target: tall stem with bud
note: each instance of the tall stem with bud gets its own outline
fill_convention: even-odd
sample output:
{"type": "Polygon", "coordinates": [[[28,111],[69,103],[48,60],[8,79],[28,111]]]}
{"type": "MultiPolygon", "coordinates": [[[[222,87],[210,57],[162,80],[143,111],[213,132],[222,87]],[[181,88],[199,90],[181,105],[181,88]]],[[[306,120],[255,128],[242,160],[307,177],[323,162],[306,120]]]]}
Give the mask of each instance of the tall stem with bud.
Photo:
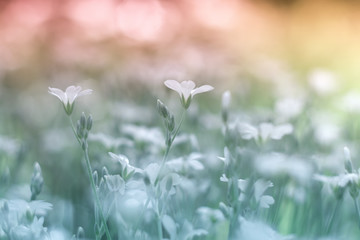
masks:
{"type": "Polygon", "coordinates": [[[84,153],[86,166],[87,174],[89,178],[92,190],[95,198],[95,202],[96,206],[99,210],[100,218],[105,231],[106,236],[108,240],[111,240],[111,236],[107,226],[106,219],[104,215],[100,201],[100,199],[97,192],[95,182],[93,175],[92,167],[91,166],[88,151],[88,144],[87,142],[88,134],[92,127],[92,118],[90,115],[86,120],[86,116],[83,112],[80,119],[77,123],[77,126],[75,130],[75,128],[72,120],[70,116],[69,117],[74,134],[82,149],[84,153]]]}

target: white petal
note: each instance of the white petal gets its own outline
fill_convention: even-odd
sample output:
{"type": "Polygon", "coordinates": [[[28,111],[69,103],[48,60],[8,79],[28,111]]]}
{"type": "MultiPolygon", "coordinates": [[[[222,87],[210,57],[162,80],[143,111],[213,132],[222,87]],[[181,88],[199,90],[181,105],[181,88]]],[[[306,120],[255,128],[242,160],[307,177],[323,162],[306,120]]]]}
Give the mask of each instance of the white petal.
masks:
{"type": "Polygon", "coordinates": [[[228,182],[229,180],[225,174],[221,174],[223,175],[220,177],[220,181],[224,182],[228,182]]]}
{"type": "Polygon", "coordinates": [[[273,124],[269,123],[261,123],[259,127],[260,131],[261,138],[266,141],[271,134],[274,128],[273,124]]]}
{"type": "Polygon", "coordinates": [[[268,188],[273,187],[273,183],[270,181],[266,181],[262,179],[259,179],[255,182],[254,187],[254,194],[256,201],[259,201],[261,197],[268,188]]]}
{"type": "Polygon", "coordinates": [[[243,192],[245,192],[247,189],[248,185],[248,181],[247,179],[243,180],[245,179],[238,179],[238,188],[243,192]]]}
{"type": "Polygon", "coordinates": [[[49,87],[49,91],[48,92],[53,95],[59,98],[60,100],[60,101],[64,102],[65,97],[65,93],[61,90],[57,88],[53,88],[49,87]]]}
{"type": "Polygon", "coordinates": [[[265,195],[261,197],[260,202],[260,207],[265,208],[269,208],[270,206],[270,205],[274,204],[275,201],[273,197],[268,195],[265,195]]]}
{"type": "Polygon", "coordinates": [[[275,140],[279,140],[284,136],[292,133],[293,131],[293,126],[290,124],[283,124],[285,125],[281,125],[274,127],[274,128],[271,134],[271,138],[275,140]]]}
{"type": "Polygon", "coordinates": [[[181,82],[181,88],[182,88],[181,90],[185,100],[188,100],[190,96],[191,97],[193,89],[195,88],[195,83],[193,81],[190,80],[186,81],[181,82]]]}
{"type": "Polygon", "coordinates": [[[70,86],[67,88],[65,93],[67,97],[70,104],[72,104],[77,97],[80,91],[81,91],[81,87],[80,86],[74,87],[76,86],[70,86]]]}
{"type": "Polygon", "coordinates": [[[182,81],[181,84],[182,89],[186,89],[190,90],[190,91],[194,89],[196,85],[195,84],[193,81],[189,80],[187,81],[182,81]]]}
{"type": "Polygon", "coordinates": [[[84,90],[78,93],[77,97],[91,94],[93,91],[92,89],[87,89],[85,90],[84,90]]]}
{"type": "Polygon", "coordinates": [[[180,97],[182,94],[182,88],[179,82],[178,82],[174,80],[166,80],[164,83],[167,87],[179,93],[180,97]]]}
{"type": "Polygon", "coordinates": [[[253,126],[249,124],[245,123],[240,123],[238,126],[238,130],[240,134],[243,139],[248,140],[253,139],[251,138],[257,139],[259,135],[258,129],[257,129],[253,126]]]}
{"type": "Polygon", "coordinates": [[[214,89],[215,88],[209,85],[202,85],[204,86],[200,86],[199,88],[194,89],[191,91],[191,95],[193,96],[197,94],[210,91],[214,89]]]}

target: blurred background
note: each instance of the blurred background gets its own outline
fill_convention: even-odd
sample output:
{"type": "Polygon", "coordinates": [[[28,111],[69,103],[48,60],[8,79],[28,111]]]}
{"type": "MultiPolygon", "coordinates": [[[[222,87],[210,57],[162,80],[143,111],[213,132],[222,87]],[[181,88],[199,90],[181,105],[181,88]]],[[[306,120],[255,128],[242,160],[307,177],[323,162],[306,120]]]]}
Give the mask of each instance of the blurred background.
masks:
{"type": "MultiPolygon", "coordinates": [[[[312,139],[308,145],[293,147],[294,152],[300,149],[310,155],[314,151],[326,154],[341,151],[343,144],[360,140],[357,131],[360,125],[353,121],[360,114],[360,70],[360,1],[352,0],[127,0],[0,0],[0,172],[2,184],[0,197],[20,197],[25,199],[30,195],[28,187],[34,161],[42,165],[45,182],[45,193],[40,197],[55,204],[52,223],[73,230],[79,225],[86,225],[91,204],[87,179],[80,160],[82,156],[59,101],[47,93],[48,86],[64,89],[71,84],[94,89],[94,94],[77,100],[73,118],[75,122],[82,110],[94,116],[94,141],[102,143],[92,149],[92,160],[96,170],[110,161],[106,152],[126,153],[130,160],[143,159],[147,151],[159,153],[144,143],[133,150],[124,135],[131,139],[148,134],[138,135],[142,128],[123,128],[124,124],[142,125],[161,129],[161,122],[156,113],[156,99],[161,98],[176,114],[180,107],[177,94],[166,90],[163,81],[170,79],[181,81],[190,79],[199,84],[212,84],[215,91],[195,98],[183,131],[190,133],[196,128],[199,148],[220,155],[223,149],[221,130],[221,94],[229,88],[233,95],[233,110],[255,112],[259,122],[271,120],[274,113],[286,117],[276,121],[281,123],[295,116],[307,106],[309,116],[302,122],[303,126],[311,125],[316,131],[309,131],[301,137],[312,139]],[[99,132],[109,135],[95,135],[99,132]]],[[[322,160],[324,165],[336,172],[339,164],[331,160],[322,160]]],[[[152,132],[154,139],[143,140],[150,145],[163,140],[152,132]]]]}
{"type": "Polygon", "coordinates": [[[198,80],[199,76],[207,81],[227,82],[239,81],[239,72],[252,71],[255,64],[258,72],[270,78],[274,71],[286,69],[296,72],[294,78],[302,81],[315,68],[324,68],[335,72],[339,77],[339,82],[356,83],[359,76],[357,69],[359,61],[359,18],[360,2],[355,0],[313,0],[201,0],[197,1],[185,0],[105,0],[101,1],[91,0],[3,0],[0,4],[0,35],[1,82],[4,86],[24,88],[36,82],[55,83],[61,74],[69,82],[74,82],[68,75],[79,75],[105,81],[112,77],[119,79],[113,81],[131,81],[135,79],[146,83],[170,78],[198,80]]]}

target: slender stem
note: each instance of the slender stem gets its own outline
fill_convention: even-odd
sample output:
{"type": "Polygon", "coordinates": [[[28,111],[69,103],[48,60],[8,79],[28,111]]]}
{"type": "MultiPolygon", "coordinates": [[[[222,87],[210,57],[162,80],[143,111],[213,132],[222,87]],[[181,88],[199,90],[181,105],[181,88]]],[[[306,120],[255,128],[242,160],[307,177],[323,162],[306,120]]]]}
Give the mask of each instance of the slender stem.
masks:
{"type": "Polygon", "coordinates": [[[86,166],[92,189],[94,194],[96,203],[99,210],[100,216],[105,228],[105,231],[107,238],[111,240],[111,236],[109,232],[103,212],[98,194],[97,194],[95,182],[92,175],[92,168],[91,168],[87,147],[84,151],[85,154],[86,166]]]}
{"type": "Polygon", "coordinates": [[[143,214],[144,216],[145,211],[147,208],[150,202],[150,198],[148,198],[140,215],[140,216],[137,221],[134,228],[135,229],[133,233],[133,238],[135,235],[141,220],[143,219],[143,214]]]}
{"type": "Polygon", "coordinates": [[[162,226],[161,217],[162,216],[158,215],[157,223],[157,227],[159,240],[162,240],[163,239],[162,226]]]}
{"type": "Polygon", "coordinates": [[[337,213],[341,203],[341,199],[337,200],[335,208],[331,216],[331,218],[330,218],[326,228],[326,233],[328,234],[330,232],[333,222],[334,219],[336,214],[337,213]]]}
{"type": "Polygon", "coordinates": [[[81,145],[81,142],[77,134],[73,121],[71,117],[69,116],[70,123],[72,128],[72,130],[74,134],[74,135],[76,138],[79,144],[81,145]]]}
{"type": "Polygon", "coordinates": [[[171,144],[170,144],[171,146],[176,137],[183,122],[185,115],[186,110],[184,109],[183,108],[181,115],[180,121],[171,140],[171,144]]]}
{"type": "Polygon", "coordinates": [[[170,144],[166,143],[167,147],[166,148],[165,153],[163,157],[159,171],[159,172],[155,181],[155,185],[157,185],[158,182],[160,177],[161,173],[162,172],[166,162],[168,156],[173,142],[175,139],[177,135],[184,120],[186,110],[184,109],[183,108],[181,115],[180,121],[172,137],[170,134],[170,144]]]}
{"type": "MultiPolygon", "coordinates": [[[[111,236],[107,226],[105,217],[104,216],[100,201],[99,197],[97,193],[96,188],[95,181],[94,181],[92,173],[93,173],[90,162],[88,153],[88,149],[87,147],[83,150],[85,157],[86,167],[88,176],[90,181],[91,187],[95,198],[95,202],[97,207],[99,210],[100,217],[105,229],[105,233],[107,237],[108,240],[111,240],[111,236]]],[[[76,132],[73,122],[71,117],[69,116],[70,121],[73,132],[76,138],[80,145],[81,145],[81,141],[77,135],[76,132]]]]}
{"type": "Polygon", "coordinates": [[[358,223],[360,229],[360,215],[359,206],[357,201],[355,197],[353,198],[356,210],[359,222],[358,223]]]}

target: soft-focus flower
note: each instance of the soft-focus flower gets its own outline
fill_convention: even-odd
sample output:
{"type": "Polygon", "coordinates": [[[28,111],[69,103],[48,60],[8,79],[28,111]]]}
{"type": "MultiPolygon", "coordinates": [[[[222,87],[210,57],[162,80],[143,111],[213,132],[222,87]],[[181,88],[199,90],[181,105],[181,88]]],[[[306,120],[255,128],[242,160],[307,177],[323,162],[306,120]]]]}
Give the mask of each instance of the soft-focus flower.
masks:
{"type": "Polygon", "coordinates": [[[309,79],[309,83],[310,85],[316,92],[317,93],[321,95],[327,95],[333,93],[337,88],[337,80],[333,73],[330,72],[325,70],[319,69],[317,69],[310,74],[309,79]]]}
{"type": "Polygon", "coordinates": [[[241,123],[239,124],[238,125],[238,130],[240,134],[243,139],[248,140],[252,139],[266,141],[269,139],[278,140],[282,139],[285,135],[290,135],[293,131],[293,126],[290,124],[284,124],[275,126],[271,123],[261,123],[257,128],[249,124],[245,123],[241,123]]]}
{"type": "Polygon", "coordinates": [[[186,109],[190,106],[191,100],[194,95],[201,93],[210,91],[214,89],[212,86],[208,85],[204,85],[197,88],[194,87],[196,86],[194,82],[190,80],[186,81],[183,81],[180,83],[174,80],[166,80],[164,83],[167,87],[179,93],[183,107],[186,109]]]}
{"type": "Polygon", "coordinates": [[[75,99],[80,96],[91,94],[93,90],[89,89],[84,90],[79,86],[69,86],[65,91],[65,92],[57,88],[53,88],[49,87],[49,93],[59,98],[62,103],[63,103],[65,111],[70,116],[73,110],[74,104],[75,99]]]}

